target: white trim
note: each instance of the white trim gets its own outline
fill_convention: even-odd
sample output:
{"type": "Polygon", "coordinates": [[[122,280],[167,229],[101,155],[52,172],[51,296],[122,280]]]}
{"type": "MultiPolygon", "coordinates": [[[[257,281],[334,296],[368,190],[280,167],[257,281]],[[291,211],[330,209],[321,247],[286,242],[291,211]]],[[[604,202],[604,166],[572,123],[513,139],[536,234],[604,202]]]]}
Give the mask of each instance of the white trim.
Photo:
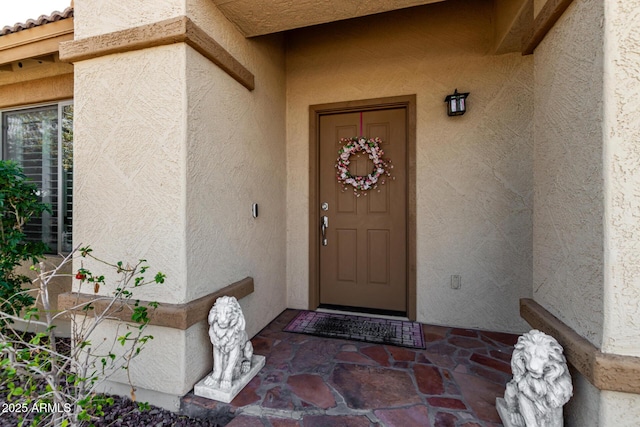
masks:
{"type": "Polygon", "coordinates": [[[73,98],[63,100],[50,102],[44,102],[40,103],[23,105],[18,107],[17,106],[4,108],[0,108],[0,115],[9,112],[13,112],[30,109],[57,105],[64,104],[73,104],[73,98]]]}
{"type": "Polygon", "coordinates": [[[6,148],[4,143],[7,130],[4,127],[4,115],[10,113],[14,113],[27,110],[51,107],[57,107],[58,124],[57,135],[57,162],[57,173],[58,181],[57,196],[58,203],[56,215],[58,224],[56,240],[57,240],[56,254],[62,253],[63,235],[63,214],[66,203],[66,197],[64,197],[63,188],[64,177],[62,165],[63,156],[62,141],[62,119],[64,107],[74,104],[73,98],[61,100],[61,101],[38,103],[0,109],[0,123],[1,127],[0,138],[0,159],[6,160],[6,148]]]}

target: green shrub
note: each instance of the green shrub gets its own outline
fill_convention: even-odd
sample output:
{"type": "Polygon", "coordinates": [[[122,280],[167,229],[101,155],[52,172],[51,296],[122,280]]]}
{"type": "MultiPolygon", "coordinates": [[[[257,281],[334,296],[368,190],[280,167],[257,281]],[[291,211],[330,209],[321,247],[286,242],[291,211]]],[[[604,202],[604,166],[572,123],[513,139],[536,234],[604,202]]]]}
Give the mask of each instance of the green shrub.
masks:
{"type": "Polygon", "coordinates": [[[0,310],[12,314],[18,314],[21,309],[29,307],[33,304],[34,299],[30,294],[23,291],[23,285],[30,282],[30,278],[16,273],[16,269],[22,262],[30,260],[34,265],[43,257],[48,248],[44,243],[27,241],[24,229],[25,224],[32,218],[40,216],[45,211],[51,212],[50,207],[40,202],[37,195],[38,190],[35,184],[28,181],[22,170],[16,162],[0,160],[0,208],[1,216],[0,239],[0,310]]]}
{"type": "MultiPolygon", "coordinates": [[[[42,332],[23,333],[14,329],[8,322],[0,332],[0,401],[3,397],[11,409],[8,414],[17,426],[48,427],[70,426],[75,427],[91,426],[105,414],[105,409],[114,403],[113,398],[96,393],[98,386],[124,370],[131,389],[131,398],[135,401],[135,389],[129,370],[131,363],[153,337],[145,331],[157,306],[156,302],[143,303],[133,298],[134,292],[142,286],[164,283],[165,275],[160,272],[149,278],[145,277],[149,267],[144,259],[132,265],[121,262],[109,263],[95,257],[89,247],[75,248],[55,268],[46,270],[44,261],[35,267],[34,292],[43,305],[40,312],[34,307],[27,311],[23,319],[42,332]],[[81,264],[75,275],[80,292],[87,287],[88,293],[75,293],[75,300],[69,309],[54,311],[51,305],[50,285],[56,278],[69,276],[62,272],[75,258],[81,264]],[[102,337],[97,329],[104,321],[121,312],[129,312],[131,321],[121,322],[113,337],[102,337]],[[106,266],[112,273],[113,282],[108,284],[104,275],[94,273],[81,265],[85,258],[106,266]],[[58,319],[71,320],[70,348],[56,333],[54,322],[58,319]],[[87,302],[80,296],[92,296],[87,302]],[[102,288],[108,295],[98,293],[102,288]]],[[[20,320],[19,317],[0,311],[0,319],[20,320]]],[[[149,408],[145,403],[139,403],[139,409],[149,408]]]]}

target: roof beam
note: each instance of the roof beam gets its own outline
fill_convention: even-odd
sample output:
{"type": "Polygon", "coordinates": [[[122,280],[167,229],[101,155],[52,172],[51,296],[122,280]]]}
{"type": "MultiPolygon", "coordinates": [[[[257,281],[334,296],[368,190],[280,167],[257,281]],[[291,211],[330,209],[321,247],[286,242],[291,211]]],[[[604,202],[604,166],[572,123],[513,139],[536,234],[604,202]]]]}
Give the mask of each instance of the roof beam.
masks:
{"type": "Polygon", "coordinates": [[[522,54],[527,55],[532,54],[536,48],[560,18],[564,12],[571,4],[574,0],[547,0],[547,1],[536,17],[534,23],[532,31],[524,41],[524,48],[522,54]]]}
{"type": "Polygon", "coordinates": [[[1,37],[0,52],[0,65],[9,64],[13,62],[33,58],[54,54],[58,52],[60,43],[66,41],[73,40],[74,36],[74,18],[66,19],[13,33],[8,34],[1,37]]]}

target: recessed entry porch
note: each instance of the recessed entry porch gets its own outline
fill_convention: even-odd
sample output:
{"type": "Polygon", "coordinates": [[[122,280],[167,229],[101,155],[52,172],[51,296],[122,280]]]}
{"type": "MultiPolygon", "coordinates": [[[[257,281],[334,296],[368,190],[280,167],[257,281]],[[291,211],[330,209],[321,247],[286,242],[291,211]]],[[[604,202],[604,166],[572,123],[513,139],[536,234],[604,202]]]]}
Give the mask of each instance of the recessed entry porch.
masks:
{"type": "Polygon", "coordinates": [[[399,347],[289,333],[282,331],[299,310],[286,310],[252,339],[255,352],[266,356],[266,366],[229,405],[188,394],[182,399],[182,412],[191,416],[206,418],[228,426],[430,426],[496,427],[502,425],[495,408],[495,398],[503,395],[506,382],[511,378],[510,359],[517,335],[494,332],[426,325],[422,325],[426,350],[415,350],[399,347]]]}

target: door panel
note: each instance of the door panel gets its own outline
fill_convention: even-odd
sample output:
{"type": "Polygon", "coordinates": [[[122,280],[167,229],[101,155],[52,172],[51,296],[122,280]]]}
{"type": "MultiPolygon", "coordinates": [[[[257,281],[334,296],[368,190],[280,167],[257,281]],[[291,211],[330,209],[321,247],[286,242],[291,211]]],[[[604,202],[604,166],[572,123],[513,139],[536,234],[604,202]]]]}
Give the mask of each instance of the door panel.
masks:
{"type": "Polygon", "coordinates": [[[390,286],[390,235],[389,230],[368,230],[367,246],[368,252],[368,283],[377,284],[390,286]]]}
{"type": "Polygon", "coordinates": [[[336,237],[337,255],[336,259],[337,271],[337,279],[341,282],[348,282],[357,283],[357,270],[356,257],[351,256],[357,252],[357,230],[353,229],[336,229],[336,237]]]}
{"type": "MultiPolygon", "coordinates": [[[[406,161],[407,155],[406,108],[400,107],[369,111],[322,115],[319,119],[320,161],[319,167],[320,205],[325,202],[329,205],[328,211],[322,211],[318,205],[318,225],[322,215],[328,216],[327,246],[320,246],[320,304],[327,304],[406,312],[407,308],[407,190],[406,161]],[[380,137],[385,158],[392,160],[392,180],[386,177],[386,183],[357,198],[350,187],[346,190],[337,182],[335,164],[342,144],[339,139],[359,136],[361,125],[364,136],[369,138],[380,137]]],[[[366,154],[351,155],[350,171],[358,175],[365,175],[371,172],[373,164],[366,154]]]]}

